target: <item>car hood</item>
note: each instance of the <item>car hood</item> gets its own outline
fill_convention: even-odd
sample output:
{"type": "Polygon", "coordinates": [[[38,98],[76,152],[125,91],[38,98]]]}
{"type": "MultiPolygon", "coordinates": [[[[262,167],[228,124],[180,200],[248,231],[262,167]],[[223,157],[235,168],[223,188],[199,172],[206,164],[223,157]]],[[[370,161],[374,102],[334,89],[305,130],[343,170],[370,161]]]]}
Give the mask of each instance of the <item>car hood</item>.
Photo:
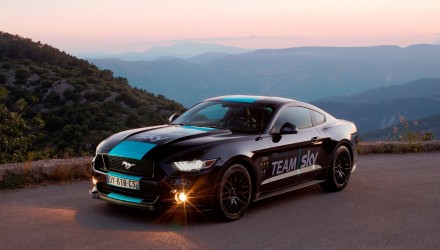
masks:
{"type": "Polygon", "coordinates": [[[169,125],[163,125],[165,126],[150,127],[125,131],[116,134],[103,141],[98,147],[98,153],[104,153],[109,155],[136,159],[140,160],[148,154],[153,154],[153,150],[162,155],[164,150],[171,154],[180,147],[180,150],[193,146],[200,146],[211,142],[222,143],[222,141],[243,137],[244,135],[237,135],[228,130],[223,130],[211,128],[191,126],[169,125]]]}

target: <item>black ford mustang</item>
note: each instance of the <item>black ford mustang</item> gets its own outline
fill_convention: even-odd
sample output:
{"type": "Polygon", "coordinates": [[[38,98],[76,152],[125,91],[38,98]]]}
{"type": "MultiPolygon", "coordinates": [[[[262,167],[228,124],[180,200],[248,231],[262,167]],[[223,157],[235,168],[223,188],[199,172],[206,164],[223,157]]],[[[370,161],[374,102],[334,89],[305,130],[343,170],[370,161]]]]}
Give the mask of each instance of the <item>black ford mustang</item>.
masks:
{"type": "Polygon", "coordinates": [[[283,98],[259,96],[225,96],[204,100],[181,115],[173,114],[168,125],[142,128],[120,132],[104,140],[97,148],[97,152],[92,164],[93,187],[90,191],[92,197],[123,205],[143,208],[151,210],[186,211],[190,210],[201,211],[215,210],[222,217],[227,220],[234,220],[241,217],[251,202],[318,183],[327,191],[340,191],[347,185],[350,175],[356,166],[357,152],[357,128],[352,122],[337,119],[317,107],[301,102],[283,98]]]}

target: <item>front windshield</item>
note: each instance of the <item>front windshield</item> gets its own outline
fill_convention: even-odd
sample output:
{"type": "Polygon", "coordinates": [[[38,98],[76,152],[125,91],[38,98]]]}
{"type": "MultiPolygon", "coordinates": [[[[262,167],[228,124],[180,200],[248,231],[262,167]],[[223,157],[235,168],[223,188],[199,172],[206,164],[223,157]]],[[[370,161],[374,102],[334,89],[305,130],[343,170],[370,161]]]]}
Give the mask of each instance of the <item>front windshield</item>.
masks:
{"type": "Polygon", "coordinates": [[[198,104],[187,111],[171,123],[189,126],[194,126],[215,128],[222,129],[228,129],[234,132],[255,133],[260,133],[272,115],[274,108],[261,104],[237,102],[219,101],[207,101],[198,104]]]}

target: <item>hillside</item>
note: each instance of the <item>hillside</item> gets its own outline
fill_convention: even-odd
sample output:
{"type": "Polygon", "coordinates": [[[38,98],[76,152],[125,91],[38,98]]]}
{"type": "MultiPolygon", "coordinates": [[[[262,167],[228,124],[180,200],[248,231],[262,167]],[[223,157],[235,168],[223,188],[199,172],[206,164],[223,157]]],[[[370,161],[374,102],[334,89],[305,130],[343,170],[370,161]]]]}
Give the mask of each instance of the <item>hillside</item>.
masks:
{"type": "Polygon", "coordinates": [[[2,124],[1,145],[2,156],[0,162],[24,160],[28,158],[39,158],[81,155],[89,155],[93,153],[98,143],[111,134],[125,129],[159,124],[167,122],[168,116],[174,112],[182,110],[183,106],[173,101],[130,86],[126,78],[114,77],[110,70],[100,70],[95,66],[84,60],[78,59],[48,45],[18,36],[0,32],[0,99],[2,124]]]}
{"type": "Polygon", "coordinates": [[[199,100],[214,96],[228,94],[252,94],[282,96],[307,101],[319,100],[331,96],[357,93],[374,88],[379,88],[423,78],[431,78],[440,77],[440,45],[414,45],[404,48],[393,46],[351,47],[306,47],[283,49],[262,50],[234,55],[224,56],[205,65],[198,65],[182,60],[125,62],[120,60],[107,59],[89,60],[101,68],[113,70],[116,75],[126,77],[134,86],[151,91],[155,93],[160,93],[185,105],[190,106],[199,100]]]}

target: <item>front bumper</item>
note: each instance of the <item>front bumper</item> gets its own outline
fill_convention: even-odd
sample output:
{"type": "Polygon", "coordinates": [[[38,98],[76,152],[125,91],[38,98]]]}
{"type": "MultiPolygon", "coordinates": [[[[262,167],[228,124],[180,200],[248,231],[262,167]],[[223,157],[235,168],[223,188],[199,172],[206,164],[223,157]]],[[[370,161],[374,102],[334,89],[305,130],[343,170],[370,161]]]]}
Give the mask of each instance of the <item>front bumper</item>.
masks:
{"type": "Polygon", "coordinates": [[[170,177],[166,177],[162,179],[151,179],[142,177],[139,182],[139,190],[133,190],[121,187],[114,186],[107,184],[107,173],[93,169],[92,176],[96,183],[89,192],[92,198],[101,200],[120,205],[134,207],[154,211],[165,211],[169,210],[176,211],[209,211],[213,209],[213,200],[215,193],[215,186],[211,183],[217,183],[210,179],[211,174],[170,177]],[[180,202],[176,197],[179,193],[184,193],[188,198],[186,202],[180,202]]]}

